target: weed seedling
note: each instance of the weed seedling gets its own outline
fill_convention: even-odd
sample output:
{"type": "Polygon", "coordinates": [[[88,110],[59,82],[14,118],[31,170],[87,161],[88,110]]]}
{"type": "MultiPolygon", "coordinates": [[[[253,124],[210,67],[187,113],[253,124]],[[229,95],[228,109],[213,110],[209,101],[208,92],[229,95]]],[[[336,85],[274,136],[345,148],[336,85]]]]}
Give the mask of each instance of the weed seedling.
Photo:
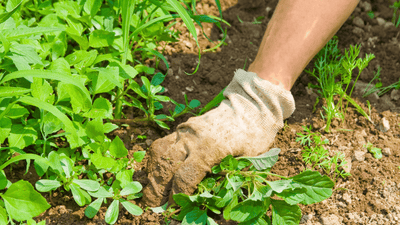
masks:
{"type": "Polygon", "coordinates": [[[233,220],[243,224],[299,224],[301,217],[301,210],[298,204],[308,205],[323,201],[331,196],[334,184],[329,177],[320,175],[317,171],[305,171],[292,177],[286,177],[271,172],[271,167],[277,162],[280,149],[275,148],[266,153],[256,157],[245,157],[235,158],[230,155],[226,157],[222,160],[221,164],[212,168],[213,175],[205,179],[199,184],[197,193],[192,196],[184,194],[175,194],[173,197],[175,201],[181,208],[179,214],[172,218],[182,221],[182,224],[215,225],[216,223],[209,215],[208,211],[217,214],[222,214],[225,220],[233,220]],[[270,209],[272,217],[266,215],[270,209]],[[274,182],[269,178],[275,177],[274,182]]]}
{"type": "Polygon", "coordinates": [[[377,159],[381,159],[382,157],[382,153],[380,148],[374,147],[372,143],[369,142],[363,146],[366,148],[367,148],[368,151],[377,159]]]}
{"type": "Polygon", "coordinates": [[[394,2],[393,5],[392,5],[388,7],[393,8],[393,13],[392,22],[397,28],[400,24],[400,16],[398,12],[399,12],[400,6],[400,1],[396,1],[398,2],[394,2]]]}

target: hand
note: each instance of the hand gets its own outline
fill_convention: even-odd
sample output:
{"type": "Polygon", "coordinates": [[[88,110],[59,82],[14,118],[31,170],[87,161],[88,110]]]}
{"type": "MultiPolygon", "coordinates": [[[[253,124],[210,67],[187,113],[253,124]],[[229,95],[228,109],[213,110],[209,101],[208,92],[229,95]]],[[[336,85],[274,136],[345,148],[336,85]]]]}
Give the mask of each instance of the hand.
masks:
{"type": "Polygon", "coordinates": [[[196,189],[198,184],[212,168],[228,155],[239,156],[256,156],[267,151],[274,139],[277,132],[283,128],[283,120],[291,115],[295,108],[293,97],[289,91],[260,78],[256,74],[239,69],[235,72],[235,76],[224,92],[226,99],[216,108],[199,117],[192,117],[186,122],[179,125],[176,132],[155,141],[150,147],[148,152],[150,158],[147,166],[149,183],[143,190],[143,200],[146,205],[153,206],[159,206],[168,200],[172,200],[172,195],[178,193],[192,194],[196,189]]]}

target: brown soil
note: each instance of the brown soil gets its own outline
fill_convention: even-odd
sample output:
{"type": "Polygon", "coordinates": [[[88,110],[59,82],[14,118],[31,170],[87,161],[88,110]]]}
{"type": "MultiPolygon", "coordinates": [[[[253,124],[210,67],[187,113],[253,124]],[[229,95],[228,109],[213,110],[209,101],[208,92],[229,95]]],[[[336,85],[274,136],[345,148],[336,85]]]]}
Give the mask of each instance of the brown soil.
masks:
{"type": "MultiPolygon", "coordinates": [[[[330,153],[338,151],[345,153],[352,176],[345,179],[337,179],[333,196],[321,203],[301,207],[303,213],[302,224],[400,224],[400,218],[400,126],[399,116],[400,100],[390,92],[382,97],[372,96],[366,97],[373,105],[372,118],[376,126],[349,108],[345,122],[333,121],[331,133],[324,133],[322,129],[324,122],[320,117],[321,103],[317,107],[316,113],[312,111],[317,95],[306,91],[307,84],[314,81],[304,72],[291,90],[296,100],[296,111],[287,121],[287,126],[277,135],[274,146],[282,149],[278,163],[273,168],[273,172],[287,176],[294,176],[306,168],[301,159],[301,146],[295,142],[297,132],[303,132],[302,126],[311,124],[314,131],[319,131],[331,142],[328,146],[330,153]],[[376,159],[362,146],[369,141],[377,147],[384,149],[383,159],[376,159]],[[378,129],[383,117],[389,121],[390,128],[386,133],[378,129]]],[[[192,72],[198,59],[196,46],[184,27],[180,27],[182,41],[165,47],[171,68],[163,85],[167,90],[166,95],[179,102],[184,102],[184,93],[188,94],[188,99],[199,99],[203,107],[231,81],[234,71],[238,68],[247,68],[256,55],[262,37],[277,1],[251,1],[221,0],[224,19],[229,22],[227,44],[214,52],[202,55],[200,68],[196,74],[187,77],[184,72],[192,72]],[[265,16],[261,24],[253,24],[254,17],[265,16]],[[238,17],[245,23],[239,22],[238,17]]],[[[379,0],[362,2],[337,33],[340,49],[346,48],[350,45],[362,44],[362,55],[373,53],[376,57],[360,77],[361,82],[367,83],[373,78],[378,66],[382,67],[382,82],[385,87],[399,80],[400,46],[398,40],[400,29],[390,26],[379,25],[376,16],[391,22],[392,10],[388,6],[394,2],[379,0]],[[375,19],[370,19],[365,11],[369,2],[375,15],[375,19]],[[354,17],[360,17],[364,23],[355,25],[354,17]]],[[[47,220],[46,224],[105,224],[104,217],[106,207],[102,207],[100,213],[93,219],[87,219],[84,215],[84,208],[78,207],[69,193],[54,192],[52,198],[45,196],[53,207],[36,219],[47,220]]],[[[171,133],[179,123],[187,120],[191,115],[187,114],[170,124],[171,130],[167,131],[154,126],[133,126],[115,131],[112,135],[119,135],[131,152],[150,147],[152,141],[171,133]],[[147,135],[147,141],[137,141],[137,135],[147,135]]],[[[165,224],[163,216],[148,210],[141,216],[135,217],[122,209],[117,224],[165,224]]],[[[213,0],[205,0],[197,4],[198,13],[218,15],[218,11],[213,0]]],[[[33,169],[23,176],[24,168],[19,169],[15,168],[6,177],[21,178],[34,182],[37,177],[33,169]]],[[[145,161],[137,165],[134,178],[146,185],[145,161]]],[[[206,33],[214,40],[220,39],[220,31],[210,25],[204,25],[206,33]]],[[[213,46],[204,37],[199,39],[202,50],[213,46]]],[[[124,109],[129,119],[138,115],[138,110],[124,109]]],[[[354,95],[361,103],[365,101],[358,90],[354,95]]],[[[237,224],[219,219],[218,224],[237,224]]],[[[165,105],[164,113],[169,114],[167,110],[173,105],[165,105]]],[[[166,68],[161,64],[159,70],[166,72],[166,68]]],[[[180,224],[175,220],[170,224],[180,224]]]]}

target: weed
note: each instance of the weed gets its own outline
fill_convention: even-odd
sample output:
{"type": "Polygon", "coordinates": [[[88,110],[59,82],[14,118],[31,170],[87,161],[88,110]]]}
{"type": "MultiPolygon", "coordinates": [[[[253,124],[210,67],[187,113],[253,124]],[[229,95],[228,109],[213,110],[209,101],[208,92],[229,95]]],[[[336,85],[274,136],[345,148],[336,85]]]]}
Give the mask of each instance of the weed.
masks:
{"type": "Polygon", "coordinates": [[[393,8],[393,10],[392,23],[397,27],[399,27],[400,23],[400,17],[399,13],[400,5],[400,1],[396,1],[398,2],[394,2],[391,6],[388,7],[393,8]]]}
{"type": "Polygon", "coordinates": [[[377,159],[381,159],[382,157],[382,152],[380,148],[374,147],[372,143],[369,142],[363,146],[366,148],[367,148],[368,151],[377,159]]]}
{"type": "Polygon", "coordinates": [[[175,194],[173,197],[176,203],[181,207],[178,215],[172,217],[183,222],[181,224],[191,224],[194,220],[197,225],[217,224],[207,213],[210,212],[217,214],[222,214],[225,220],[233,220],[245,224],[299,224],[301,217],[301,210],[298,204],[313,204],[324,200],[331,196],[334,183],[326,176],[322,176],[317,172],[308,170],[292,177],[287,177],[276,174],[270,172],[272,166],[277,162],[280,149],[275,148],[264,154],[256,157],[245,157],[235,158],[230,155],[226,157],[222,160],[221,164],[212,168],[213,175],[205,179],[199,184],[197,193],[192,196],[181,194],[175,194]],[[271,181],[268,177],[274,177],[280,180],[271,181]],[[266,215],[270,208],[272,217],[266,215]]]}
{"type": "MultiPolygon", "coordinates": [[[[374,54],[367,54],[365,59],[357,58],[360,52],[360,46],[350,46],[350,48],[345,50],[345,54],[343,55],[338,48],[338,41],[336,36],[327,43],[327,45],[317,54],[314,66],[316,67],[312,70],[305,71],[318,80],[318,85],[309,84],[310,88],[316,88],[321,97],[326,100],[326,106],[323,106],[326,122],[325,131],[329,132],[331,122],[333,118],[338,118],[344,120],[348,104],[344,105],[343,101],[345,100],[355,106],[358,111],[370,121],[372,122],[368,115],[364,111],[356,102],[351,99],[351,96],[357,81],[363,69],[367,67],[368,63],[374,58],[374,54]],[[358,67],[358,74],[355,79],[353,86],[349,89],[352,78],[353,70],[358,67]],[[339,100],[336,102],[334,96],[339,96],[339,100]]],[[[317,101],[318,103],[319,98],[318,96],[317,101]]]]}
{"type": "Polygon", "coordinates": [[[345,159],[345,153],[338,152],[332,157],[330,157],[329,151],[322,146],[326,144],[329,144],[329,140],[327,139],[322,140],[321,134],[311,131],[311,127],[303,126],[303,128],[306,134],[301,133],[297,133],[298,137],[295,140],[305,147],[302,152],[303,161],[304,161],[306,165],[310,165],[313,169],[318,168],[322,168],[326,174],[332,175],[335,181],[339,175],[344,178],[350,175],[343,170],[339,170],[339,168],[344,168],[347,163],[345,159]]]}

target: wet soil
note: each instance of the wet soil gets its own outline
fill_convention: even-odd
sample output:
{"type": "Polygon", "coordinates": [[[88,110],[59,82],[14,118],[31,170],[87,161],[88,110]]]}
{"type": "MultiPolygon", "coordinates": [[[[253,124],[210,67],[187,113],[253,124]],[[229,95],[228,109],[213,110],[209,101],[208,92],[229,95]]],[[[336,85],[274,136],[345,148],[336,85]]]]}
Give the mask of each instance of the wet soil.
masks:
{"type": "MultiPolygon", "coordinates": [[[[287,176],[294,176],[306,168],[301,159],[301,146],[295,141],[297,132],[302,132],[304,125],[312,125],[314,131],[320,132],[330,143],[327,147],[332,155],[338,150],[346,155],[350,177],[337,179],[333,196],[320,203],[301,207],[303,213],[302,224],[400,224],[400,119],[398,115],[400,104],[399,94],[393,90],[383,96],[371,95],[363,99],[361,90],[373,77],[375,72],[381,67],[381,79],[383,86],[387,86],[399,80],[400,47],[399,40],[400,29],[390,25],[393,11],[389,7],[394,1],[379,1],[362,1],[337,34],[339,41],[339,46],[342,50],[350,45],[360,44],[362,48],[361,56],[372,52],[376,57],[362,74],[353,97],[367,110],[364,104],[367,99],[372,103],[372,124],[349,106],[345,121],[333,121],[331,133],[324,133],[323,128],[324,121],[321,117],[322,103],[318,104],[314,113],[313,108],[317,95],[312,91],[306,89],[309,82],[316,82],[304,72],[291,90],[296,102],[296,111],[286,122],[287,126],[277,135],[273,147],[282,148],[279,160],[273,168],[273,172],[287,176]],[[382,159],[375,159],[363,145],[369,141],[376,147],[383,149],[384,155],[382,159]],[[388,120],[390,128],[384,133],[382,129],[383,120],[388,120]],[[368,16],[369,11],[374,11],[374,19],[368,16]]],[[[224,19],[230,23],[230,27],[224,26],[228,33],[227,43],[216,51],[203,54],[201,58],[201,66],[196,74],[189,76],[183,72],[192,72],[198,61],[196,45],[181,22],[177,22],[176,28],[181,31],[181,41],[164,46],[171,69],[167,71],[165,65],[160,63],[159,70],[168,74],[163,85],[166,89],[166,95],[183,104],[185,93],[189,99],[199,99],[203,106],[222,90],[231,80],[237,68],[247,68],[256,55],[268,22],[278,1],[252,1],[221,0],[224,19]],[[259,16],[264,16],[260,24],[251,23],[259,16]]],[[[104,218],[106,207],[102,207],[99,214],[93,219],[87,219],[84,215],[84,208],[79,207],[68,192],[54,192],[52,196],[44,195],[53,206],[36,220],[47,220],[46,224],[106,224],[104,218]]],[[[130,125],[112,133],[121,137],[131,154],[135,151],[148,148],[153,141],[174,131],[178,124],[185,121],[192,115],[188,114],[168,123],[172,130],[163,130],[155,126],[130,125]],[[147,140],[137,139],[137,135],[147,135],[147,140]]],[[[143,215],[136,217],[122,209],[117,224],[165,224],[164,217],[146,209],[143,215]]],[[[212,25],[204,24],[204,30],[215,43],[209,43],[205,37],[198,38],[202,51],[216,45],[221,36],[220,31],[212,25]]],[[[27,176],[22,165],[20,170],[16,167],[6,175],[17,179],[26,179],[34,183],[38,178],[33,170],[29,170],[27,176]]],[[[197,3],[197,13],[219,15],[214,1],[205,0],[197,3]]],[[[136,165],[134,179],[146,184],[146,159],[140,164],[136,165]]],[[[138,110],[125,108],[125,112],[129,119],[139,116],[138,110]]],[[[173,105],[166,104],[163,110],[168,115],[168,109],[173,109],[173,105]]],[[[219,219],[218,224],[237,224],[219,219]]],[[[180,224],[177,220],[169,224],[180,224]]],[[[306,68],[312,68],[312,63],[306,68]]]]}

